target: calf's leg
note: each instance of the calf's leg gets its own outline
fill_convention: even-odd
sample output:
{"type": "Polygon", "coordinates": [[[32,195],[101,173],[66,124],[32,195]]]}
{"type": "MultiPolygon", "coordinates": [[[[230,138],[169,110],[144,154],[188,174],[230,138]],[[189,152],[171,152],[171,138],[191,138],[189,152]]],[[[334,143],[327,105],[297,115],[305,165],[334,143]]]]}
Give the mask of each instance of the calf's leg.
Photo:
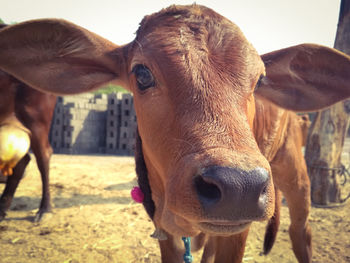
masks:
{"type": "Polygon", "coordinates": [[[310,192],[309,179],[305,170],[302,177],[306,184],[299,186],[294,193],[291,191],[286,192],[285,195],[289,210],[290,213],[291,223],[289,230],[289,234],[292,241],[293,250],[299,262],[307,263],[311,261],[312,256],[311,229],[308,221],[308,217],[310,210],[311,199],[310,198],[310,192]]]}
{"type": "Polygon", "coordinates": [[[30,160],[30,158],[29,154],[26,154],[17,164],[14,168],[13,170],[13,174],[7,178],[6,185],[2,195],[0,199],[0,221],[1,221],[5,218],[6,214],[6,212],[9,208],[13,199],[14,195],[19,183],[23,176],[25,169],[28,164],[30,160]]]}
{"type": "Polygon", "coordinates": [[[248,229],[243,232],[239,234],[226,237],[214,236],[210,237],[204,249],[202,258],[201,263],[238,263],[242,262],[243,257],[244,253],[246,240],[248,235],[249,229],[248,229]]]}
{"type": "Polygon", "coordinates": [[[160,240],[159,242],[161,253],[161,258],[163,263],[179,263],[183,262],[183,256],[185,252],[185,250],[184,245],[182,240],[181,237],[175,237],[169,234],[167,234],[167,239],[165,240],[160,240]]]}
{"type": "Polygon", "coordinates": [[[309,224],[308,217],[310,210],[311,201],[310,196],[310,184],[307,172],[305,161],[301,153],[299,154],[289,154],[285,152],[284,159],[271,164],[273,179],[278,188],[282,191],[286,199],[290,214],[291,222],[289,232],[294,253],[297,259],[301,263],[307,263],[311,262],[312,254],[312,245],[311,230],[309,224]]]}

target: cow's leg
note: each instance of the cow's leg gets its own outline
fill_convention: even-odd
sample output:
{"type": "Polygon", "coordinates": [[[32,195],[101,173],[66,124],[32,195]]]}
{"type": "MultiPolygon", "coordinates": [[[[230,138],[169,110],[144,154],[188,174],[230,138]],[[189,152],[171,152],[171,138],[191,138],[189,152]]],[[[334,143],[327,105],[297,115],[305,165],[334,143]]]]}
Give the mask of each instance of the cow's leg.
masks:
{"type": "Polygon", "coordinates": [[[244,253],[246,240],[248,235],[249,229],[239,234],[227,237],[214,236],[210,237],[204,249],[202,258],[201,263],[238,263],[242,262],[242,260],[244,253]]]}
{"type": "Polygon", "coordinates": [[[277,157],[271,165],[274,182],[283,193],[286,199],[290,214],[291,222],[289,232],[294,253],[299,262],[306,263],[311,262],[312,254],[311,231],[308,220],[308,214],[309,216],[311,202],[310,195],[310,184],[307,172],[305,161],[300,150],[298,151],[283,151],[283,157],[279,158],[277,157]]]}
{"type": "Polygon", "coordinates": [[[31,128],[32,135],[31,140],[31,148],[36,158],[38,168],[40,172],[42,181],[42,197],[39,209],[34,219],[34,222],[38,222],[42,220],[44,215],[52,211],[51,200],[49,188],[49,166],[50,160],[52,153],[52,149],[49,143],[48,138],[48,129],[47,125],[37,125],[38,126],[31,128]]]}
{"type": "Polygon", "coordinates": [[[183,241],[182,242],[181,237],[174,237],[169,234],[167,234],[168,239],[159,241],[160,248],[161,254],[161,258],[163,263],[179,263],[183,262],[183,256],[185,252],[183,241]]]}
{"type": "Polygon", "coordinates": [[[11,204],[13,198],[18,185],[23,176],[25,169],[28,164],[30,160],[30,158],[29,154],[26,154],[17,164],[14,168],[13,170],[13,174],[7,178],[6,185],[2,195],[0,199],[0,221],[2,221],[5,217],[6,216],[6,212],[9,208],[11,204]]]}

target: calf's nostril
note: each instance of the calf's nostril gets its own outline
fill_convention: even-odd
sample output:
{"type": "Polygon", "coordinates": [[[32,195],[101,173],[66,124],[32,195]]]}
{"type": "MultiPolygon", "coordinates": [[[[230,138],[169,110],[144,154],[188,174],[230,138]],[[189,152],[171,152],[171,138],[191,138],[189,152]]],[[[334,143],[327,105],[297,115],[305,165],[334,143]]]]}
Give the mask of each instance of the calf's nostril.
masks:
{"type": "Polygon", "coordinates": [[[197,193],[201,201],[204,202],[208,204],[210,203],[214,203],[218,202],[221,198],[221,192],[217,185],[214,184],[210,182],[204,180],[202,176],[196,176],[194,180],[195,187],[197,191],[197,193]]]}
{"type": "Polygon", "coordinates": [[[262,205],[264,206],[267,200],[268,188],[267,184],[265,187],[264,186],[260,194],[258,201],[260,206],[262,205]]]}

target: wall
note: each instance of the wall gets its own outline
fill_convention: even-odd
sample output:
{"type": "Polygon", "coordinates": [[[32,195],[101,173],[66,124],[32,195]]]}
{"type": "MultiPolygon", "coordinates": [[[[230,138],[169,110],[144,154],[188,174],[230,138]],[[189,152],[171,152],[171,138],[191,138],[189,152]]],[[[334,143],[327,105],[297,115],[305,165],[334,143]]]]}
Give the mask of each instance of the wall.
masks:
{"type": "Polygon", "coordinates": [[[131,94],[121,93],[114,93],[112,94],[85,94],[72,96],[58,97],[51,128],[50,137],[50,141],[55,153],[76,154],[90,154],[103,153],[123,155],[133,155],[136,126],[136,117],[133,105],[133,99],[131,94]]]}

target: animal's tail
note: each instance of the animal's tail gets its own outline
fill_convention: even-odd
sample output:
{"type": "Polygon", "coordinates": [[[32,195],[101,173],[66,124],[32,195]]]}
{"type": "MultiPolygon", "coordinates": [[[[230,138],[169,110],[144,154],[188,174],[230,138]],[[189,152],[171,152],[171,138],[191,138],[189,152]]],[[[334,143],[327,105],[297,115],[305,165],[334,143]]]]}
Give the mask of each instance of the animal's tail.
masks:
{"type": "Polygon", "coordinates": [[[276,238],[280,223],[280,215],[281,197],[281,193],[275,186],[275,209],[274,214],[269,221],[267,225],[264,240],[264,254],[267,255],[271,250],[273,246],[276,239],[276,238]]]}

